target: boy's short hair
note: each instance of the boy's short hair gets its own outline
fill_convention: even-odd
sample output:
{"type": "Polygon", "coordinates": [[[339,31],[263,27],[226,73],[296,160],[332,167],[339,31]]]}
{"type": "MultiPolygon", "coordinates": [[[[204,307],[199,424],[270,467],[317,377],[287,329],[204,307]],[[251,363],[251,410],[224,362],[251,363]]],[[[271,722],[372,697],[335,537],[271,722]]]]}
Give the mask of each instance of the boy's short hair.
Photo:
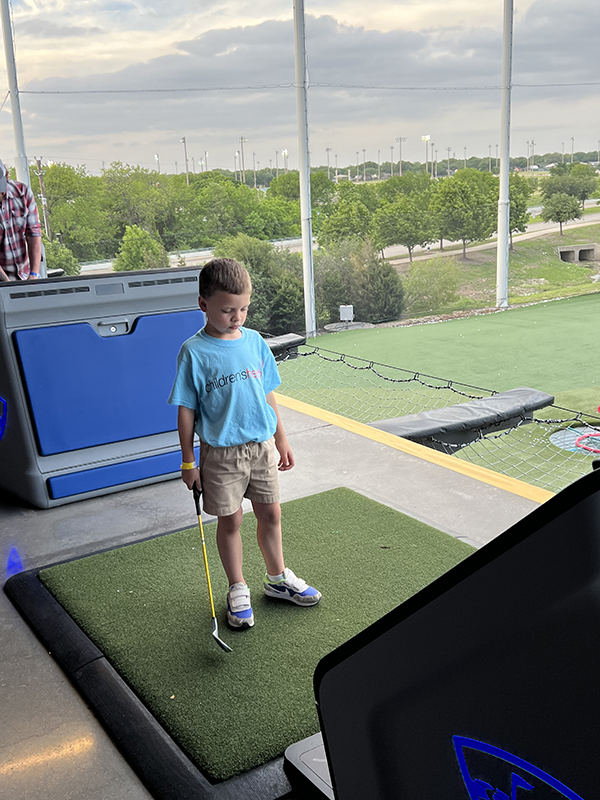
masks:
{"type": "Polygon", "coordinates": [[[245,267],[235,260],[230,258],[215,258],[205,264],[199,274],[199,295],[204,298],[208,298],[218,291],[239,295],[251,292],[252,288],[250,276],[245,267]]]}

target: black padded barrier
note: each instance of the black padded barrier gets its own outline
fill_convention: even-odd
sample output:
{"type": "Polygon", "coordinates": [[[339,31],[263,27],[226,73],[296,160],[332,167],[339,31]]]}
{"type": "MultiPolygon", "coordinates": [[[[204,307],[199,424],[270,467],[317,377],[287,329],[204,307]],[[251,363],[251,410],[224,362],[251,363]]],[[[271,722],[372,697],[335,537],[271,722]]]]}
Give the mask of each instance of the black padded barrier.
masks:
{"type": "Polygon", "coordinates": [[[247,772],[213,785],[179,747],[115,670],[103,654],[41,583],[37,574],[53,564],[13,575],[4,585],[4,591],[73,684],[142,782],[156,800],[282,800],[290,795],[291,785],[285,773],[283,756],[247,772]]]}
{"type": "Polygon", "coordinates": [[[533,412],[554,403],[554,397],[544,392],[526,387],[520,387],[487,397],[445,407],[421,412],[410,415],[368,423],[370,426],[450,454],[479,438],[482,432],[487,434],[508,429],[533,420],[533,412]]]}
{"type": "Polygon", "coordinates": [[[596,470],[571,485],[400,606],[324,658],[317,666],[313,683],[336,800],[432,799],[492,800],[595,800],[600,782],[600,761],[596,755],[600,731],[600,635],[600,470],[596,470]]]}

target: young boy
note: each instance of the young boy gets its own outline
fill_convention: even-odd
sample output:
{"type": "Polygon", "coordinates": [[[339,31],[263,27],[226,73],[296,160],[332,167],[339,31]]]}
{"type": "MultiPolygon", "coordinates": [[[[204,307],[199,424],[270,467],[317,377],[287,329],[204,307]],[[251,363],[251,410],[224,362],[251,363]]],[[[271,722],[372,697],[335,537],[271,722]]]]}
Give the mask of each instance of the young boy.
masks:
{"type": "Polygon", "coordinates": [[[199,279],[199,306],[206,318],[205,327],[184,343],[179,353],[177,373],[169,402],[178,406],[178,428],[182,454],[182,479],[190,490],[195,483],[203,492],[204,511],[218,517],[217,542],[220,557],[228,579],[227,618],[230,626],[237,629],[250,628],[254,623],[249,590],[242,572],[242,543],[240,533],[243,497],[249,498],[257,519],[257,540],[266,565],[264,591],[267,596],[287,600],[302,606],[317,605],[322,595],[285,566],[282,549],[281,518],[277,469],[285,471],[294,467],[294,458],[283,429],[273,392],[281,382],[272,352],[257,332],[243,327],[248,310],[252,288],[249,274],[244,267],[232,259],[216,257],[202,268],[199,279]],[[200,439],[200,464],[196,466],[193,446],[194,432],[200,439]]]}

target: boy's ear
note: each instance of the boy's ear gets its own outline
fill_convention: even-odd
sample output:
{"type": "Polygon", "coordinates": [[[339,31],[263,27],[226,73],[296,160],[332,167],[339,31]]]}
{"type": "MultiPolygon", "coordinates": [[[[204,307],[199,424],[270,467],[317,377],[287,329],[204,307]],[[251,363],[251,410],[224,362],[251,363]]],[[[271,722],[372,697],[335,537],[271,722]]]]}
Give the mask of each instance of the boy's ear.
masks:
{"type": "Polygon", "coordinates": [[[198,298],[198,302],[199,308],[204,312],[208,311],[207,310],[206,303],[205,299],[201,296],[199,296],[198,298]]]}

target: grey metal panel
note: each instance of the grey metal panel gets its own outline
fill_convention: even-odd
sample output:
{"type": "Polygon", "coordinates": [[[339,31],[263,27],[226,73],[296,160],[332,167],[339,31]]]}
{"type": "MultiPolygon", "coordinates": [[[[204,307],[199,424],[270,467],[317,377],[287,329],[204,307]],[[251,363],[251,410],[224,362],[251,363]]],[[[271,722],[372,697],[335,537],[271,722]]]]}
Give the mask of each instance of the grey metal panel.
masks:
{"type": "Polygon", "coordinates": [[[181,268],[105,275],[66,277],[23,283],[0,284],[0,319],[8,332],[20,328],[40,327],[50,324],[84,321],[91,322],[130,315],[134,318],[142,314],[197,308],[198,268],[181,268]]]}
{"type": "Polygon", "coordinates": [[[4,435],[0,442],[0,486],[40,508],[45,508],[174,477],[176,473],[56,500],[49,498],[46,481],[49,477],[95,466],[123,462],[145,456],[177,451],[179,447],[176,431],[154,436],[146,436],[46,457],[39,454],[26,393],[12,339],[14,331],[85,321],[92,324],[100,335],[123,335],[129,332],[140,316],[197,309],[198,268],[184,268],[102,275],[53,278],[33,282],[0,284],[0,394],[7,402],[7,423],[4,435]]]}

